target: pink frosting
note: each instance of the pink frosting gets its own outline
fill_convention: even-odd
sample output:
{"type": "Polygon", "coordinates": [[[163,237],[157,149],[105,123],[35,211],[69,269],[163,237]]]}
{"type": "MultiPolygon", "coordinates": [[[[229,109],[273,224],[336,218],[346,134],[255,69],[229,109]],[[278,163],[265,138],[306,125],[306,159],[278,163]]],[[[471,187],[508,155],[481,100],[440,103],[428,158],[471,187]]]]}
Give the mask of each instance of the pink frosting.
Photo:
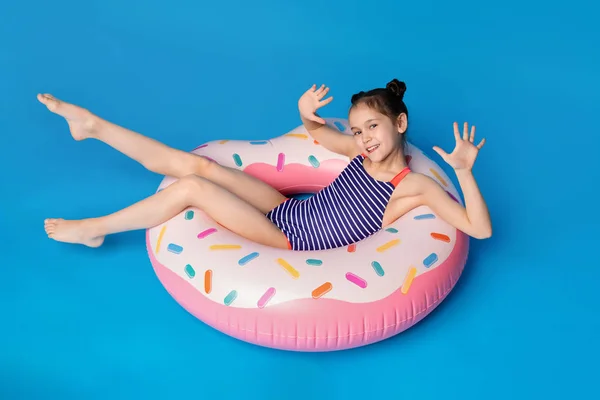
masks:
{"type": "Polygon", "coordinates": [[[279,171],[276,166],[264,163],[255,163],[248,166],[244,169],[244,172],[258,178],[272,186],[284,194],[297,193],[312,193],[321,189],[326,186],[334,180],[349,163],[346,161],[333,159],[321,162],[318,168],[315,168],[300,164],[286,164],[283,170],[279,171]]]}
{"type": "MultiPolygon", "coordinates": [[[[323,297],[316,299],[310,298],[258,308],[237,308],[212,301],[179,276],[158,262],[151,250],[149,238],[147,233],[147,247],[151,261],[157,276],[166,289],[181,306],[193,315],[213,327],[233,337],[262,346],[297,351],[325,351],[346,349],[370,344],[397,334],[421,320],[437,306],[452,289],[462,273],[468,253],[468,236],[457,230],[454,247],[449,257],[437,267],[428,272],[415,277],[407,294],[403,294],[399,289],[384,299],[368,303],[352,303],[323,297]]],[[[285,165],[283,171],[278,171],[276,166],[260,163],[247,166],[246,172],[263,180],[284,193],[308,193],[317,191],[332,181],[348,163],[340,160],[327,160],[317,168],[296,164],[285,165]]]]}
{"type": "Polygon", "coordinates": [[[184,309],[209,325],[231,336],[257,345],[288,350],[307,351],[325,351],[346,349],[370,344],[395,335],[417,323],[435,308],[452,289],[462,273],[468,250],[468,241],[463,233],[457,232],[455,246],[449,257],[436,268],[415,278],[407,294],[402,294],[400,289],[384,299],[369,303],[352,303],[326,298],[297,300],[256,309],[230,307],[210,300],[183,279],[158,262],[150,251],[150,258],[158,278],[167,290],[184,309]]]}

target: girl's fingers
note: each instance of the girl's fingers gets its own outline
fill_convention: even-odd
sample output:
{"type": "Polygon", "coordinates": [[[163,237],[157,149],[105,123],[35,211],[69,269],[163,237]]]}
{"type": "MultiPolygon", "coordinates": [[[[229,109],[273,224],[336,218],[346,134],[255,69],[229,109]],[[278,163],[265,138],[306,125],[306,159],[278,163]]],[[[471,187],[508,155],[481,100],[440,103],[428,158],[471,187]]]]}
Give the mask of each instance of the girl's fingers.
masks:
{"type": "Polygon", "coordinates": [[[468,133],[469,135],[468,128],[468,123],[466,122],[464,123],[463,132],[463,140],[468,140],[468,133]]]}
{"type": "Polygon", "coordinates": [[[333,100],[333,96],[331,96],[326,99],[319,102],[319,105],[320,107],[324,106],[328,104],[333,100]]]}
{"type": "Polygon", "coordinates": [[[319,97],[319,99],[323,98],[324,97],[328,94],[329,90],[330,90],[329,87],[325,87],[323,91],[321,91],[321,92],[318,97],[319,97]]]}
{"type": "Polygon", "coordinates": [[[321,95],[321,94],[325,88],[325,85],[324,84],[320,86],[319,89],[317,89],[315,93],[317,96],[321,95]]]}
{"type": "Polygon", "coordinates": [[[480,143],[477,146],[478,149],[481,149],[485,143],[486,139],[484,139],[486,138],[482,139],[480,143]]]}
{"type": "Polygon", "coordinates": [[[454,132],[454,136],[456,141],[458,142],[460,140],[460,136],[458,128],[458,123],[456,122],[453,123],[454,132]]]}
{"type": "Polygon", "coordinates": [[[475,127],[474,124],[471,128],[470,141],[472,143],[474,142],[475,134],[475,127]]]}
{"type": "Polygon", "coordinates": [[[448,154],[442,149],[441,148],[437,146],[433,146],[433,150],[437,152],[444,160],[448,154]]]}

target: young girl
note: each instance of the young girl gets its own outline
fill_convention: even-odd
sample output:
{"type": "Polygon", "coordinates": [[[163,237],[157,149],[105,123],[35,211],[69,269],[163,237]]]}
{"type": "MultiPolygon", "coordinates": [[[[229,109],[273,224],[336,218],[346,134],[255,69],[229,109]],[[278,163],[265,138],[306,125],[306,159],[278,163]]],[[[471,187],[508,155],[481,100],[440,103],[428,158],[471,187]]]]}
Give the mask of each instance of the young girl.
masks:
{"type": "Polygon", "coordinates": [[[297,250],[318,250],[344,246],[364,239],[391,223],[413,208],[425,205],[451,225],[475,238],[489,238],[492,230],[489,213],[472,174],[472,167],[485,139],[476,146],[474,142],[475,128],[471,128],[470,134],[465,122],[462,138],[454,122],[455,148],[450,155],[435,145],[434,150],[455,170],[465,198],[466,209],[450,198],[439,184],[427,176],[409,171],[404,157],[405,139],[408,123],[408,112],[403,100],[406,84],[395,79],[384,87],[352,95],[348,119],[353,135],[346,135],[328,127],[315,111],[333,101],[333,97],[323,99],[329,91],[329,87],[314,85],[300,97],[298,104],[301,120],[312,137],[329,150],[348,157],[351,162],[329,186],[305,200],[289,199],[267,184],[239,170],[222,166],[203,157],[171,148],[154,140],[104,120],[85,109],[59,100],[48,94],[37,97],[51,111],[65,118],[75,141],[94,137],[140,163],[152,172],[179,178],[176,182],[163,190],[122,210],[106,216],[80,220],[45,219],[45,230],[49,238],[59,241],[97,247],[102,244],[106,235],[132,230],[151,228],[168,220],[190,206],[196,207],[233,232],[261,244],[278,248],[297,250]]]}

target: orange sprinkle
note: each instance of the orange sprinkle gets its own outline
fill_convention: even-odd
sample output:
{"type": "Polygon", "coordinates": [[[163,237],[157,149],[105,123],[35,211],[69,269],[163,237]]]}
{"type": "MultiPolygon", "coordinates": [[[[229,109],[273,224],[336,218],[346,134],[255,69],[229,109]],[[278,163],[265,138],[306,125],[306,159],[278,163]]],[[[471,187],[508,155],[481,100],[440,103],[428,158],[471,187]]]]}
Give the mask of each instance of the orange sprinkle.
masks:
{"type": "Polygon", "coordinates": [[[316,140],[314,140],[314,144],[317,145],[319,145],[319,142],[316,140]]]}
{"type": "Polygon", "coordinates": [[[219,144],[223,144],[229,141],[230,140],[223,140],[219,141],[219,144]]]}
{"type": "Polygon", "coordinates": [[[305,134],[299,134],[292,133],[284,135],[287,136],[303,139],[308,139],[308,136],[305,134]]]}
{"type": "Polygon", "coordinates": [[[432,168],[430,168],[430,170],[435,177],[445,186],[447,186],[447,184],[446,182],[436,170],[432,168]]]}
{"type": "Polygon", "coordinates": [[[316,299],[321,297],[322,296],[326,293],[332,290],[332,285],[330,282],[326,282],[317,288],[312,291],[312,297],[316,299]]]}
{"type": "Polygon", "coordinates": [[[431,235],[431,237],[437,240],[443,241],[447,243],[451,242],[449,236],[440,233],[432,232],[431,235]]]}
{"type": "Polygon", "coordinates": [[[212,269],[211,271],[210,269],[205,271],[204,283],[205,293],[209,294],[211,292],[212,288],[212,269]]]}
{"type": "Polygon", "coordinates": [[[412,283],[417,271],[415,267],[411,266],[409,269],[402,286],[400,291],[404,294],[408,294],[407,293],[412,283]]]}
{"type": "Polygon", "coordinates": [[[356,244],[354,243],[352,244],[350,244],[347,249],[348,252],[352,253],[356,251],[356,244]]]}

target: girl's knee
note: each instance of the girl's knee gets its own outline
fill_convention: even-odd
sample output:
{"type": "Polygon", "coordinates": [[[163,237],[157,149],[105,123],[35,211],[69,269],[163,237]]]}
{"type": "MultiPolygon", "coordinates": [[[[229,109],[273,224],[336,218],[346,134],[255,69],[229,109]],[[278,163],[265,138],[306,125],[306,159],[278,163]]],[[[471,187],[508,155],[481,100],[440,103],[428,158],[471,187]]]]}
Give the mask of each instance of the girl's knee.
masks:
{"type": "Polygon", "coordinates": [[[205,192],[210,189],[208,187],[210,182],[203,178],[193,174],[182,176],[177,183],[182,191],[187,195],[195,196],[200,192],[205,192]]]}
{"type": "Polygon", "coordinates": [[[190,153],[182,153],[175,159],[176,166],[174,167],[179,171],[181,176],[185,176],[191,174],[196,175],[202,177],[206,177],[209,175],[214,163],[203,157],[190,153]]]}

